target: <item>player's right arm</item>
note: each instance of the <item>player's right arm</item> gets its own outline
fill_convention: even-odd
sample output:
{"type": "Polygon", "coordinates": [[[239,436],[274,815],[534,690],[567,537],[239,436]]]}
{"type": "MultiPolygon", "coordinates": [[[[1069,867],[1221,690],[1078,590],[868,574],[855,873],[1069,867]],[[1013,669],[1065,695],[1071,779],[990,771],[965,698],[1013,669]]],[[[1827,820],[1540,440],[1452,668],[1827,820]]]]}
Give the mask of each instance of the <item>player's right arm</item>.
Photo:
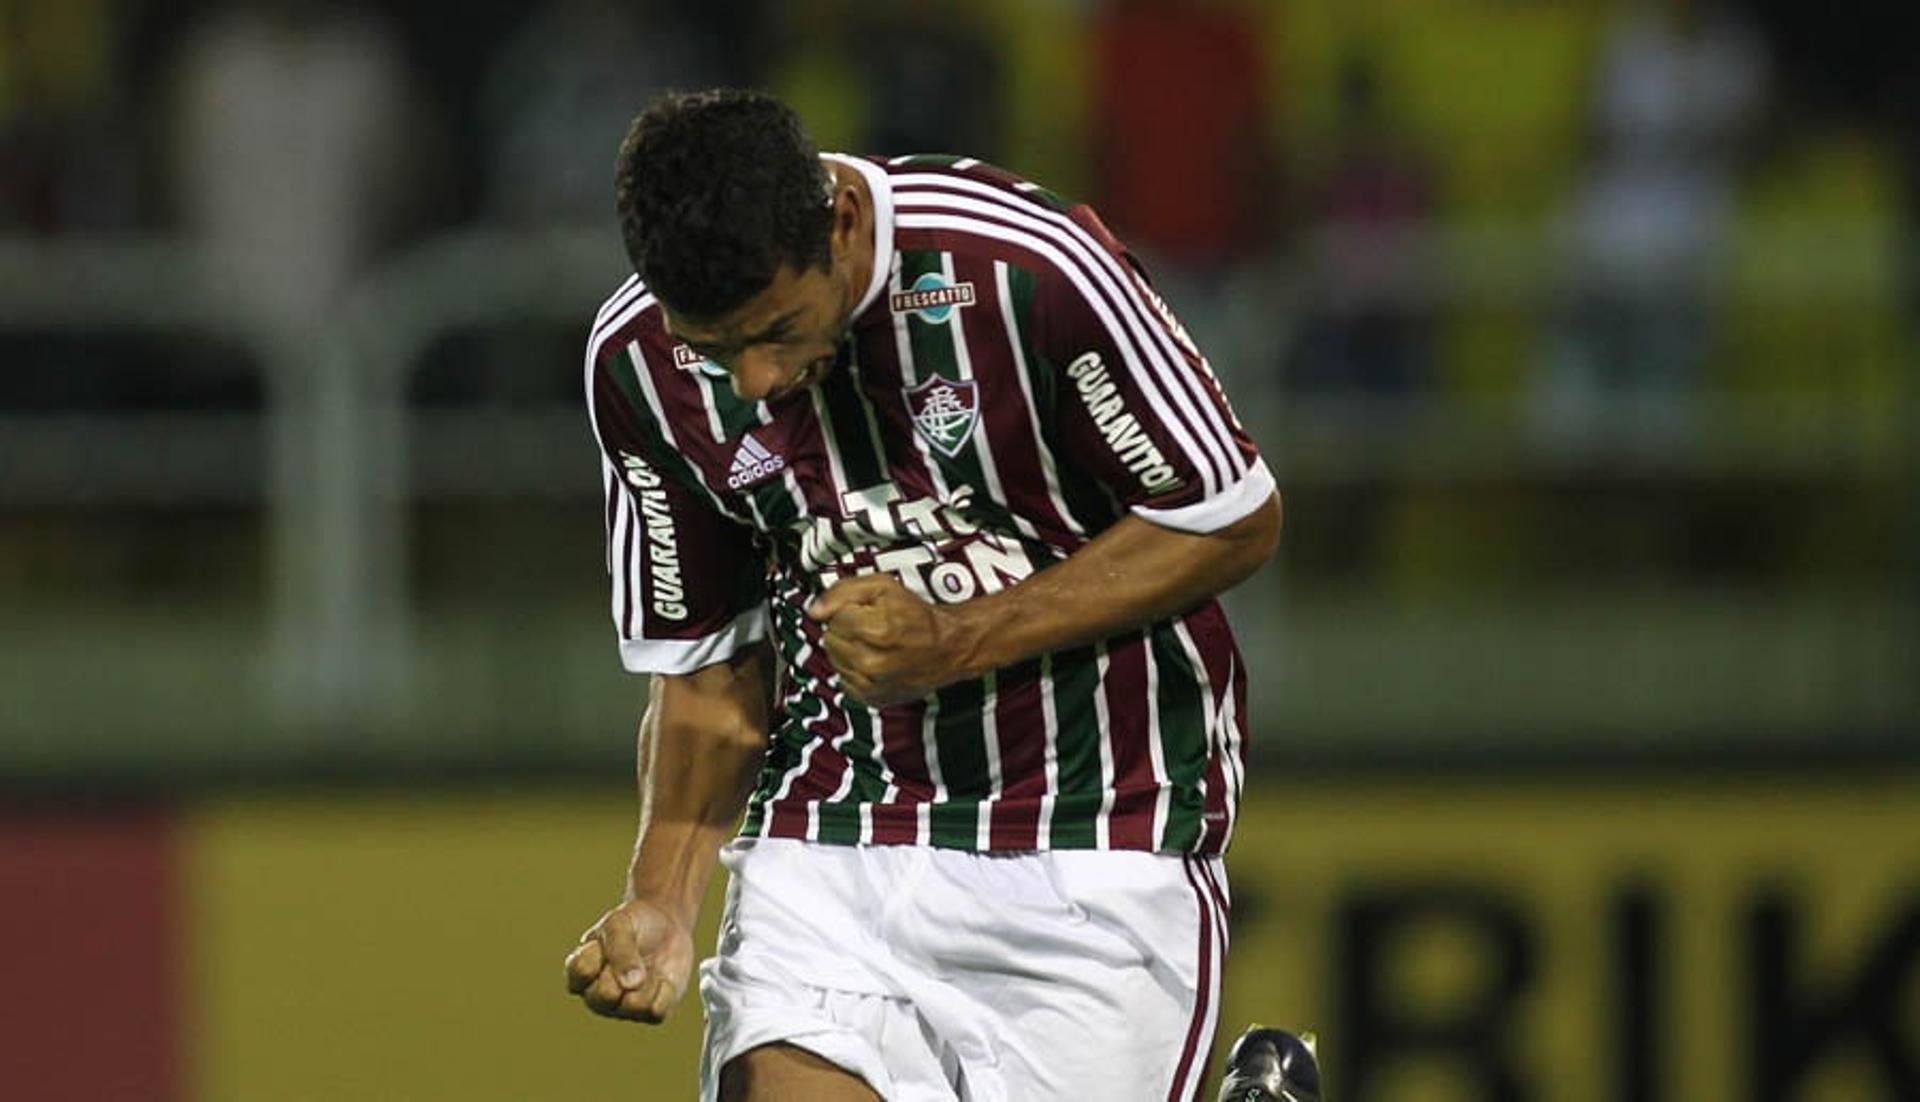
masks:
{"type": "Polygon", "coordinates": [[[638,755],[641,820],[623,901],[608,911],[584,935],[566,963],[568,988],[603,1015],[656,1023],[664,1019],[686,990],[693,957],[692,932],[721,846],[733,832],[764,754],[773,677],[770,647],[757,642],[726,660],[684,675],[657,675],[640,729],[638,755]]]}
{"type": "Polygon", "coordinates": [[[621,900],[587,931],[566,961],[568,987],[598,1013],[650,1022],[660,1022],[685,991],[692,960],[691,932],[720,847],[735,829],[766,748],[774,666],[768,644],[763,552],[752,531],[730,515],[679,450],[669,417],[687,414],[687,389],[643,294],[633,284],[604,309],[587,353],[586,397],[602,460],[611,609],[622,663],[630,672],[652,674],[651,693],[638,738],[640,827],[621,900]]]}

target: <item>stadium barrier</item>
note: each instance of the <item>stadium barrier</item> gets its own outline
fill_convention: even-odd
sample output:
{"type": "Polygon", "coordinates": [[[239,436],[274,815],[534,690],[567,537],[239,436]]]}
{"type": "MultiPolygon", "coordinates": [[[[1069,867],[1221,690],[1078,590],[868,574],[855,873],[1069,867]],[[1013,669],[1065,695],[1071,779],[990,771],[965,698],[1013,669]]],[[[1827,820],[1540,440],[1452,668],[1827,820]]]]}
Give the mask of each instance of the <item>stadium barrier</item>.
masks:
{"type": "MultiPolygon", "coordinates": [[[[232,287],[185,241],[0,242],[0,327],[84,336],[101,330],[212,336],[241,344],[264,382],[259,412],[0,414],[0,503],[30,526],[29,510],[156,515],[186,507],[259,508],[266,600],[223,618],[201,609],[147,610],[61,605],[11,618],[8,648],[22,657],[0,681],[15,701],[0,775],[53,776],[172,766],[268,767],[335,751],[458,763],[476,742],[538,758],[550,733],[594,761],[620,754],[632,695],[612,678],[549,677],[468,628],[503,616],[482,594],[473,608],[423,624],[415,561],[421,509],[444,503],[556,503],[585,519],[597,485],[577,403],[443,410],[410,404],[407,389],[427,350],[450,333],[528,324],[578,332],[623,265],[605,232],[539,235],[470,232],[420,244],[361,276],[325,328],[301,338],[263,329],[237,313],[232,287]],[[472,709],[445,717],[446,690],[504,679],[511,684],[472,709]],[[124,692],[88,693],[83,666],[125,670],[124,692]],[[263,478],[228,457],[259,454],[263,478]]],[[[1568,582],[1529,591],[1428,589],[1391,571],[1342,588],[1296,587],[1274,569],[1233,597],[1248,654],[1260,670],[1255,712],[1304,754],[1421,753],[1440,731],[1473,751],[1526,752],[1544,729],[1599,752],[1643,748],[1656,731],[1694,747],[1833,744],[1873,752],[1920,720],[1915,677],[1920,541],[1911,522],[1895,516],[1865,538],[1891,547],[1903,573],[1847,585],[1745,592],[1568,582]],[[1395,671],[1399,692],[1376,691],[1381,669],[1395,671]]],[[[1481,489],[1619,479],[1725,482],[1752,493],[1778,485],[1865,487],[1891,503],[1914,500],[1917,386],[1893,392],[1706,387],[1685,436],[1646,431],[1639,406],[1601,397],[1578,438],[1544,440],[1521,392],[1473,390],[1435,398],[1301,397],[1261,379],[1299,334],[1318,257],[1354,245],[1324,239],[1221,285],[1214,359],[1288,489],[1330,492],[1385,483],[1402,494],[1401,543],[1432,541],[1481,489]]],[[[1563,296],[1558,242],[1533,230],[1482,227],[1409,239],[1408,298],[1470,314],[1545,316],[1563,296]]],[[[1806,229],[1745,249],[1743,302],[1806,313],[1886,312],[1889,243],[1855,226],[1806,229]]],[[[601,611],[585,600],[528,625],[525,653],[612,670],[601,611]]],[[[1495,562],[1518,522],[1508,518],[1446,554],[1495,562]]],[[[1294,511],[1294,529],[1306,537],[1330,518],[1294,511]]],[[[586,559],[555,566],[595,585],[586,559]]],[[[572,361],[526,368],[573,374],[572,361]]]]}

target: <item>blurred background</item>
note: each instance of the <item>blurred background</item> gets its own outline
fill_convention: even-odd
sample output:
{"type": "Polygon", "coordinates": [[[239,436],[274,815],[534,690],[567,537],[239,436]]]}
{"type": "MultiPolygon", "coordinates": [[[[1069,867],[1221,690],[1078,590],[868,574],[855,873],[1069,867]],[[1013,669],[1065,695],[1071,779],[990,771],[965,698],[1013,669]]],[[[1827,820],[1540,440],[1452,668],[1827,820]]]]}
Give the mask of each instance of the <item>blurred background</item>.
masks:
{"type": "Polygon", "coordinates": [[[1920,73],[1895,15],[1787,3],[1417,2],[470,0],[466,3],[0,0],[0,977],[0,1094],[21,1099],[676,1098],[692,1094],[697,1013],[658,1031],[594,1020],[562,993],[561,955],[617,893],[632,834],[632,730],[646,686],[620,672],[604,599],[598,469],[578,390],[586,323],[625,270],[608,185],[625,120],[659,90],[745,82],[786,95],[826,149],[975,154],[1098,205],[1203,345],[1284,487],[1288,521],[1280,559],[1230,599],[1253,677],[1254,782],[1232,857],[1235,947],[1218,1050],[1252,1019],[1321,1031],[1332,1098],[1543,1100],[1920,1099],[1920,391],[1914,373],[1920,73]]]}

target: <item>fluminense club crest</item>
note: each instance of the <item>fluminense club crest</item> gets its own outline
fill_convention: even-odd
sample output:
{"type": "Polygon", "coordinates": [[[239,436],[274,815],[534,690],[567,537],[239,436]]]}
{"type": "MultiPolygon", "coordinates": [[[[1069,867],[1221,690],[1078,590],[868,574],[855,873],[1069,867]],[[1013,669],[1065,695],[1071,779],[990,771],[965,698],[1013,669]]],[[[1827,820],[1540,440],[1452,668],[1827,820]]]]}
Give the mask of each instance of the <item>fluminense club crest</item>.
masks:
{"type": "Polygon", "coordinates": [[[977,384],[972,380],[952,380],[936,374],[905,392],[904,397],[911,417],[919,433],[940,452],[949,458],[956,457],[976,428],[979,416],[977,384]]]}

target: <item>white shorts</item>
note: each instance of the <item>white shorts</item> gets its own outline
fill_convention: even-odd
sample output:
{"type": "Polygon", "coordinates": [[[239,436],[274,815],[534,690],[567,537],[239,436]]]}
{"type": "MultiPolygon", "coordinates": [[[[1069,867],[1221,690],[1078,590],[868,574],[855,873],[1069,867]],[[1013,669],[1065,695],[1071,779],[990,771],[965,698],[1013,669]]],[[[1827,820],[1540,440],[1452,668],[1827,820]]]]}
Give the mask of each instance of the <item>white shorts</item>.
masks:
{"type": "Polygon", "coordinates": [[[768,839],[734,841],[720,855],[732,878],[716,956],[700,965],[700,990],[708,1026],[700,1076],[703,1102],[715,1100],[720,1071],[733,1056],[780,1041],[805,1049],[865,1079],[887,1102],[1192,1099],[1200,1088],[1215,1025],[1226,936],[1227,881],[1219,858],[1109,851],[984,854],[906,846],[846,846],[768,839]]]}

